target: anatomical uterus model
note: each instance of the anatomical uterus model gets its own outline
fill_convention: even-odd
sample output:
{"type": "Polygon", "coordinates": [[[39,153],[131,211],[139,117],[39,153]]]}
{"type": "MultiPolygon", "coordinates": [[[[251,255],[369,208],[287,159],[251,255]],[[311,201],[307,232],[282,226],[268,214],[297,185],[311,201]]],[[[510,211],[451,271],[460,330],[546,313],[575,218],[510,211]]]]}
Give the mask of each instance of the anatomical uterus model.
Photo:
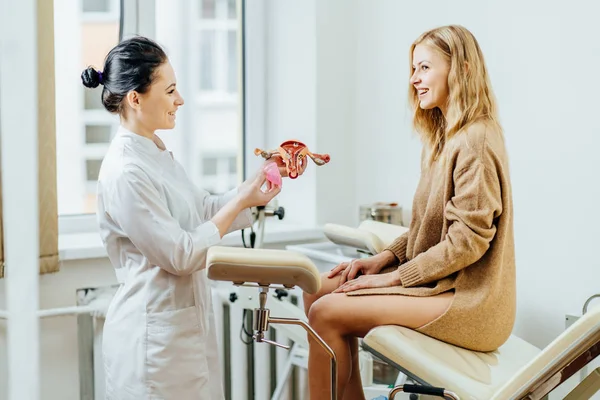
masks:
{"type": "Polygon", "coordinates": [[[281,158],[285,164],[289,178],[294,179],[298,177],[300,170],[303,170],[307,161],[307,156],[311,158],[316,165],[320,166],[324,165],[330,161],[330,157],[329,154],[319,154],[310,152],[304,143],[294,140],[289,140],[282,143],[277,149],[271,150],[264,150],[257,148],[254,150],[254,154],[262,156],[265,159],[269,159],[275,156],[282,157],[281,158]]]}

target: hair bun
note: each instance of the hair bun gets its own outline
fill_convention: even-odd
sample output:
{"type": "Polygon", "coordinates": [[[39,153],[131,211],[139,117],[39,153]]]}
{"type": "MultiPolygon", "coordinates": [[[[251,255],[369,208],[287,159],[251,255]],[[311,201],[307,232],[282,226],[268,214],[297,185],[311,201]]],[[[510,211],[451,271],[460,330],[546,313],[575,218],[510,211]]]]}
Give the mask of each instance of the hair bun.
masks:
{"type": "Polygon", "coordinates": [[[81,75],[81,80],[82,78],[83,85],[89,88],[95,88],[99,86],[97,85],[102,84],[101,73],[92,67],[89,67],[83,71],[81,75]]]}

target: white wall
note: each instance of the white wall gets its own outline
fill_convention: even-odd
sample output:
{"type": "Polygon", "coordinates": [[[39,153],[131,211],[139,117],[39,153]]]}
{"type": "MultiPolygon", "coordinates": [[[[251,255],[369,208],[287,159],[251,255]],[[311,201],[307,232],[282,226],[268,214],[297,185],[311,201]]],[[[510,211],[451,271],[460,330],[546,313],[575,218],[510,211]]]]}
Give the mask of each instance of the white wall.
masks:
{"type": "MultiPolygon", "coordinates": [[[[316,81],[317,77],[315,17],[316,7],[314,0],[303,2],[291,0],[268,0],[266,4],[266,118],[266,148],[276,149],[282,141],[293,139],[301,141],[310,148],[315,146],[317,141],[316,130],[316,81]]],[[[314,221],[303,221],[303,215],[315,215],[316,205],[314,179],[316,167],[312,164],[306,171],[305,179],[284,180],[282,193],[279,197],[279,202],[286,210],[285,220],[300,223],[314,224],[314,221]]]]}
{"type": "Polygon", "coordinates": [[[316,41],[317,68],[316,85],[316,120],[317,146],[314,151],[320,153],[329,153],[331,157],[330,163],[318,169],[316,178],[317,224],[328,223],[355,224],[358,220],[358,210],[356,206],[356,161],[354,156],[356,147],[355,134],[355,105],[356,65],[355,61],[357,32],[355,26],[357,12],[355,0],[317,0],[316,27],[317,32],[316,41]]]}
{"type": "MultiPolygon", "coordinates": [[[[366,1],[359,0],[357,8],[357,53],[354,59],[356,66],[356,83],[354,119],[355,124],[356,194],[357,201],[355,206],[377,202],[397,202],[403,206],[405,224],[409,221],[413,194],[419,175],[420,142],[417,136],[410,131],[410,114],[407,107],[407,84],[408,49],[417,32],[426,28],[425,18],[410,17],[411,12],[405,5],[402,10],[398,10],[399,2],[378,0],[377,7],[366,1]],[[411,24],[421,24],[422,28],[410,28],[411,24]]],[[[427,15],[436,8],[427,6],[427,15]]]]}
{"type": "Polygon", "coordinates": [[[266,4],[267,14],[266,49],[266,117],[267,147],[276,148],[283,140],[296,139],[302,141],[315,153],[330,153],[331,161],[326,166],[318,167],[311,161],[304,175],[298,180],[285,180],[279,203],[286,208],[285,220],[300,224],[309,224],[331,222],[351,224],[356,220],[355,196],[354,123],[353,125],[355,72],[353,58],[356,53],[354,47],[355,0],[306,1],[284,0],[267,0],[266,4]]]}

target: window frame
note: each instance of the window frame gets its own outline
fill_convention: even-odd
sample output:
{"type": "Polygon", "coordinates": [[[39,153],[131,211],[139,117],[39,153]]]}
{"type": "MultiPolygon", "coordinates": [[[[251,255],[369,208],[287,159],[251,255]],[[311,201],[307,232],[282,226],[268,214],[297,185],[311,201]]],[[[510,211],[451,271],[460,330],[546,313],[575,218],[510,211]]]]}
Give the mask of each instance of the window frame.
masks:
{"type": "MultiPolygon", "coordinates": [[[[88,126],[107,126],[113,135],[118,125],[118,119],[116,116],[109,114],[102,108],[97,108],[89,109],[85,108],[86,99],[84,90],[83,99],[83,108],[81,116],[81,129],[85,135],[88,126]]],[[[110,142],[100,143],[86,143],[87,136],[83,141],[83,163],[85,182],[84,186],[86,192],[93,192],[97,181],[87,179],[88,173],[88,162],[93,161],[101,161],[109,146],[110,142]]],[[[118,20],[121,24],[121,0],[107,0],[109,4],[109,11],[105,12],[87,12],[81,9],[81,21],[83,24],[88,23],[99,23],[108,22],[113,23],[118,20]]],[[[95,213],[91,214],[81,214],[84,215],[93,215],[95,221],[95,213]]],[[[59,233],[60,231],[60,216],[59,214],[59,233]]],[[[93,93],[98,94],[95,90],[93,93]]],[[[68,218],[68,215],[63,216],[68,218]]]]}
{"type": "MultiPolygon", "coordinates": [[[[94,232],[98,230],[95,213],[81,213],[77,214],[58,214],[59,235],[78,233],[94,232]]],[[[85,134],[87,125],[96,125],[107,126],[111,129],[111,133],[114,133],[115,128],[118,124],[118,117],[108,114],[104,109],[85,109],[85,94],[82,86],[81,93],[77,98],[81,100],[80,118],[77,125],[81,132],[85,134]]],[[[120,18],[121,0],[109,0],[109,11],[105,12],[85,12],[80,8],[81,21],[83,24],[88,23],[123,22],[120,18]]],[[[87,181],[87,161],[97,160],[101,154],[105,153],[109,143],[99,143],[87,144],[85,137],[82,140],[82,152],[80,166],[83,170],[82,175],[85,181],[82,187],[91,188],[91,185],[95,185],[95,181],[87,181]]],[[[133,0],[122,0],[125,2],[133,0]]],[[[78,4],[82,7],[82,2],[78,4]]]]}

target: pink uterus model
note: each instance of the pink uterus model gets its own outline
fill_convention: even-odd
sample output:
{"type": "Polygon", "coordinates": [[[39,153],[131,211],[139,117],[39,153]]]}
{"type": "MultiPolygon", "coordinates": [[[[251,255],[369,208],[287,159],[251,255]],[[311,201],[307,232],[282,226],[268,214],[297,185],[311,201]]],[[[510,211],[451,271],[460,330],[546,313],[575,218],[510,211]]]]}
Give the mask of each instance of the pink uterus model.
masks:
{"type": "Polygon", "coordinates": [[[299,171],[304,169],[307,156],[310,157],[317,166],[321,166],[327,164],[330,160],[329,154],[319,154],[310,152],[304,143],[294,140],[289,140],[282,143],[277,149],[268,151],[257,148],[253,151],[255,155],[259,155],[268,160],[273,157],[280,157],[284,161],[289,178],[296,179],[299,175],[299,171]]]}

